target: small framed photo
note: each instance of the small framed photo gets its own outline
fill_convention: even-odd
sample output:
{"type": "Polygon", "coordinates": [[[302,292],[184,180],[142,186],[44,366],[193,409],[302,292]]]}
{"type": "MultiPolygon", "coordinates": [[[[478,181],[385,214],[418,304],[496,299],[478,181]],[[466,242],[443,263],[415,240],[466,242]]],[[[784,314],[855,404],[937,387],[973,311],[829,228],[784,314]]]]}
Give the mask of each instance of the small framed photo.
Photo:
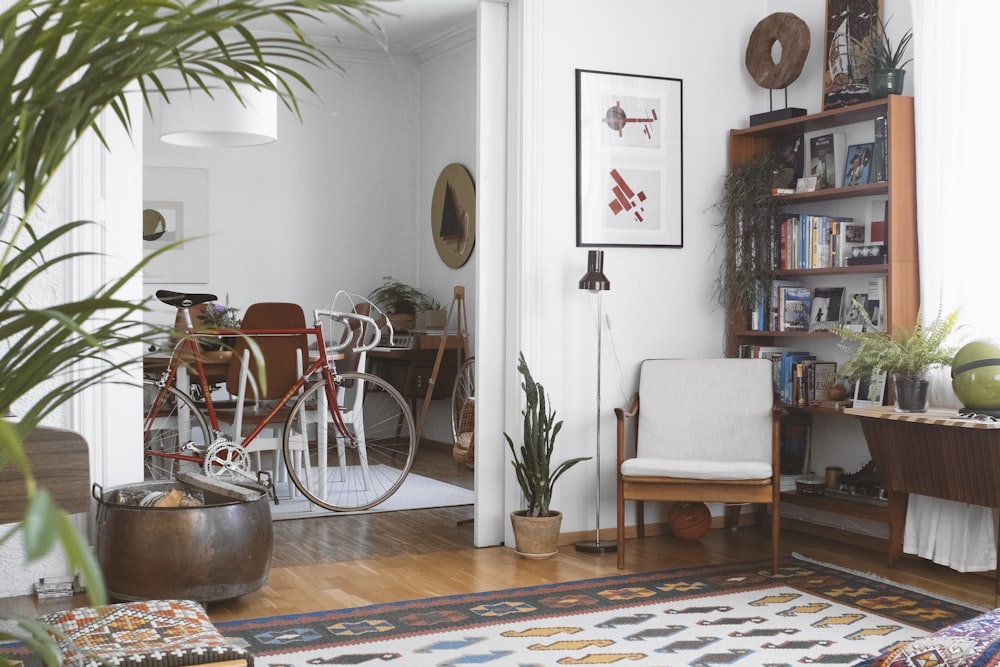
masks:
{"type": "Polygon", "coordinates": [[[883,406],[887,373],[881,372],[858,380],[855,385],[853,407],[858,408],[874,408],[883,406]]]}
{"type": "Polygon", "coordinates": [[[870,177],[870,170],[874,146],[874,143],[853,144],[848,148],[845,172],[843,182],[845,187],[865,184],[869,183],[870,177]]]}
{"type": "Polygon", "coordinates": [[[798,178],[796,182],[795,193],[815,192],[817,185],[817,176],[805,176],[807,177],[798,178]]]}
{"type": "Polygon", "coordinates": [[[681,79],[576,69],[577,187],[577,246],[628,246],[683,247],[682,83],[681,79]]]}

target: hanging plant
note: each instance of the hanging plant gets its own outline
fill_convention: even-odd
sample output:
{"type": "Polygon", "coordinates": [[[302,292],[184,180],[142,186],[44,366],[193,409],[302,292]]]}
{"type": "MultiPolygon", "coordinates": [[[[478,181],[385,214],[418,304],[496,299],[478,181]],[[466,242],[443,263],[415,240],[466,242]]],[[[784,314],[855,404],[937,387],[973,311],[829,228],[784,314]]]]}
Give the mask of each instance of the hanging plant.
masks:
{"type": "Polygon", "coordinates": [[[774,271],[774,240],[775,220],[784,208],[783,199],[770,194],[780,167],[772,155],[768,154],[762,158],[738,165],[727,175],[719,207],[722,212],[721,226],[725,253],[717,283],[717,301],[729,312],[750,312],[768,290],[774,271]]]}

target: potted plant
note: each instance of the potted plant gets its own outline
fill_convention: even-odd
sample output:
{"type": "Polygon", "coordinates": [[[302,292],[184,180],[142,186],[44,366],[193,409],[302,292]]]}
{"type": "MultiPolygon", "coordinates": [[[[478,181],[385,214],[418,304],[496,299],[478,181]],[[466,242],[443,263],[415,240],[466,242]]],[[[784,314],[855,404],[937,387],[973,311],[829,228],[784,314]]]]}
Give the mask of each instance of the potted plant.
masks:
{"type": "Polygon", "coordinates": [[[919,312],[913,328],[908,331],[898,326],[892,334],[875,330],[867,316],[865,330],[859,332],[840,326],[836,330],[843,340],[840,346],[851,353],[850,359],[838,370],[838,376],[852,382],[873,378],[882,373],[888,373],[891,379],[897,410],[907,412],[926,412],[928,382],[926,375],[930,368],[937,366],[950,366],[957,348],[945,344],[957,325],[958,310],[944,316],[939,308],[937,316],[929,325],[924,326],[919,312]]]}
{"type": "MultiPolygon", "coordinates": [[[[364,30],[366,21],[385,13],[365,0],[280,0],[262,4],[255,0],[153,4],[139,0],[11,0],[0,10],[0,79],[6,92],[0,99],[5,121],[0,130],[0,331],[0,466],[13,466],[24,480],[28,506],[22,521],[0,537],[2,542],[21,532],[27,561],[36,560],[60,543],[71,567],[78,570],[93,605],[107,601],[102,577],[90,547],[33,474],[23,446],[24,438],[48,415],[83,390],[104,380],[121,368],[120,351],[168,332],[153,330],[142,322],[143,304],[120,298],[121,290],[141,272],[142,264],[112,279],[85,299],[58,304],[49,299],[52,274],[80,259],[74,239],[84,222],[66,222],[41,230],[32,220],[44,190],[82,136],[93,130],[104,136],[98,122],[107,109],[130,131],[130,110],[124,106],[126,90],[139,83],[147,103],[165,91],[159,77],[168,70],[182,73],[186,87],[238,95],[236,81],[278,92],[289,109],[298,112],[297,90],[313,91],[311,85],[292,65],[336,66],[328,54],[310,40],[298,25],[315,12],[338,15],[364,30]],[[288,34],[256,39],[244,25],[266,19],[289,26],[288,34]]],[[[23,632],[0,630],[0,639],[18,638],[50,664],[56,664],[53,644],[36,621],[18,620],[23,632]]]]}
{"type": "Polygon", "coordinates": [[[522,442],[519,452],[509,434],[504,435],[513,457],[512,464],[528,508],[510,513],[517,553],[525,557],[543,558],[556,554],[562,514],[549,508],[555,483],[569,468],[592,457],[577,457],[565,461],[552,468],[552,458],[555,439],[563,425],[562,421],[555,422],[555,412],[551,407],[542,385],[534,382],[522,352],[519,356],[518,370],[523,377],[522,387],[526,400],[526,406],[522,411],[523,419],[522,442]]]}
{"type": "Polygon", "coordinates": [[[726,177],[722,196],[718,206],[722,212],[721,233],[725,253],[717,282],[716,294],[718,301],[728,312],[746,314],[751,313],[767,293],[774,277],[774,239],[775,219],[784,207],[783,199],[772,195],[772,190],[781,173],[781,167],[772,154],[768,153],[759,159],[748,161],[736,166],[726,177]]]}
{"type": "Polygon", "coordinates": [[[427,311],[441,311],[441,305],[437,300],[418,289],[396,279],[391,276],[383,276],[383,284],[373,290],[367,297],[390,319],[394,330],[403,331],[416,329],[416,314],[427,311]]]}
{"type": "Polygon", "coordinates": [[[883,98],[890,94],[902,94],[905,75],[904,68],[913,58],[904,60],[906,51],[913,37],[912,29],[908,29],[901,37],[895,47],[889,38],[887,29],[890,19],[883,21],[880,15],[876,15],[878,24],[873,23],[870,33],[860,42],[859,49],[863,59],[868,68],[869,88],[873,99],[883,98]]]}

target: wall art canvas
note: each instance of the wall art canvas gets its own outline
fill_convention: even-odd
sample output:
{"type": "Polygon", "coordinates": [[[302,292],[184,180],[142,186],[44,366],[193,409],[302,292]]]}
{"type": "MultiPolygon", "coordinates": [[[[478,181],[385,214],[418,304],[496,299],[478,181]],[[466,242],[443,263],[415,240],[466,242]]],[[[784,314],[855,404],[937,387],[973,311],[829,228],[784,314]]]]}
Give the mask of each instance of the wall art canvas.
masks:
{"type": "Polygon", "coordinates": [[[683,247],[682,81],[678,79],[582,70],[576,70],[577,114],[577,246],[640,246],[683,247]]]}
{"type": "Polygon", "coordinates": [[[207,283],[209,278],[208,203],[208,171],[203,169],[155,167],[145,167],[143,174],[143,204],[142,221],[143,255],[147,256],[159,250],[164,250],[145,266],[142,280],[147,283],[207,283]],[[184,241],[180,246],[168,247],[178,241],[184,241]]]}
{"type": "Polygon", "coordinates": [[[827,0],[823,89],[823,110],[839,108],[870,100],[867,65],[863,61],[860,43],[869,33],[873,25],[877,25],[881,10],[881,0],[827,0]]]}

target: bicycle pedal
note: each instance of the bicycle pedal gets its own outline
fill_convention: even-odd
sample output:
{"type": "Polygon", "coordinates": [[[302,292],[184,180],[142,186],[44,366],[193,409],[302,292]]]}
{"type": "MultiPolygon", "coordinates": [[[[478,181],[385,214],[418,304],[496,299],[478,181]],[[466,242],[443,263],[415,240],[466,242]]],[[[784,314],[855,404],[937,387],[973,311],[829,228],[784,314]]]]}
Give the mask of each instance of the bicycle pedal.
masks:
{"type": "Polygon", "coordinates": [[[206,449],[205,445],[193,442],[189,442],[182,446],[181,450],[186,452],[204,455],[206,449]]]}

